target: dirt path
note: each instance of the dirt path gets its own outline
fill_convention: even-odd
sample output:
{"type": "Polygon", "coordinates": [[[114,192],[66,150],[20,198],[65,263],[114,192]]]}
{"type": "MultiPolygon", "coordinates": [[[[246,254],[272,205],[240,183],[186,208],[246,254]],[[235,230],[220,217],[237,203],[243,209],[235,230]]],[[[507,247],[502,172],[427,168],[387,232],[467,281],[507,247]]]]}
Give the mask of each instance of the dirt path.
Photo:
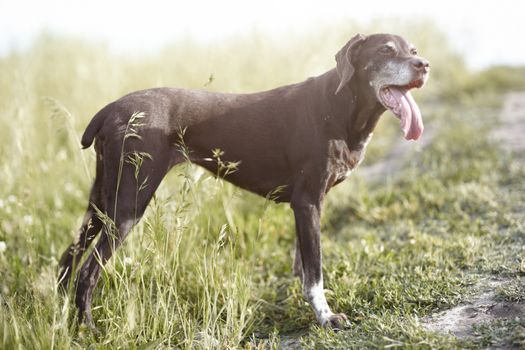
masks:
{"type": "MultiPolygon", "coordinates": [[[[525,303],[518,303],[501,300],[497,295],[498,290],[512,282],[512,279],[506,278],[487,277],[480,280],[475,288],[479,291],[476,295],[470,298],[469,302],[444,311],[422,320],[423,327],[432,331],[454,334],[457,338],[466,338],[475,336],[474,326],[488,322],[509,320],[525,316],[525,303]]],[[[505,96],[503,107],[500,113],[500,125],[492,132],[491,137],[497,140],[507,151],[512,152],[519,161],[525,162],[523,151],[525,151],[525,92],[513,92],[505,96]]],[[[497,347],[492,347],[489,349],[513,349],[508,344],[497,347]]]]}
{"type": "Polygon", "coordinates": [[[459,338],[467,338],[475,335],[474,326],[487,322],[499,320],[511,320],[517,317],[525,315],[525,304],[505,301],[501,300],[497,295],[498,289],[512,282],[514,279],[504,278],[485,278],[480,280],[475,288],[479,290],[478,294],[470,298],[469,302],[457,306],[451,309],[440,312],[422,320],[422,324],[427,330],[445,333],[450,333],[459,338]]]}
{"type": "Polygon", "coordinates": [[[506,95],[504,104],[500,116],[501,125],[492,134],[493,137],[500,141],[504,148],[512,152],[517,153],[525,150],[525,92],[514,92],[506,95]]]}
{"type": "MultiPolygon", "coordinates": [[[[499,141],[503,148],[514,153],[518,153],[525,150],[525,92],[514,92],[507,94],[504,98],[504,102],[500,117],[501,125],[495,129],[491,136],[499,141]]],[[[431,123],[425,127],[424,137],[416,143],[401,140],[395,143],[390,151],[384,158],[384,160],[377,162],[369,166],[361,166],[355,174],[372,182],[388,178],[394,177],[405,164],[411,153],[415,150],[427,147],[433,140],[435,133],[431,123]]]]}
{"type": "Polygon", "coordinates": [[[424,136],[417,142],[407,142],[402,139],[395,143],[383,160],[372,164],[368,166],[362,166],[356,170],[356,175],[370,182],[384,181],[386,179],[394,179],[396,175],[401,173],[399,170],[406,165],[407,161],[414,151],[427,147],[432,141],[435,134],[431,124],[425,127],[424,136]]]}

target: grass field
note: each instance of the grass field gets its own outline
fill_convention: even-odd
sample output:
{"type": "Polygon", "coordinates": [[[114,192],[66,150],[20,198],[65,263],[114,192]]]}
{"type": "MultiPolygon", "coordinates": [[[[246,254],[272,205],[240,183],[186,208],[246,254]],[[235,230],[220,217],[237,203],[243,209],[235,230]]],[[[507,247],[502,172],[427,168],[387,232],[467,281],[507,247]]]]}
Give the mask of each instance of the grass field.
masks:
{"type": "MultiPolygon", "coordinates": [[[[105,269],[93,300],[94,317],[101,334],[97,336],[76,324],[73,299],[56,290],[57,259],[73,238],[81,222],[94,169],[94,151],[80,151],[79,137],[90,118],[104,105],[129,91],[156,86],[176,86],[235,92],[255,91],[299,81],[333,67],[333,55],[358,29],[363,32],[389,29],[377,24],[367,28],[345,25],[279,40],[254,33],[206,47],[183,41],[160,52],[131,56],[117,55],[98,43],[44,35],[27,51],[15,52],[0,60],[0,180],[0,349],[136,348],[145,349],[254,349],[277,348],[288,338],[308,349],[389,348],[481,348],[500,342],[525,347],[525,319],[481,326],[474,337],[465,340],[424,330],[420,319],[465,300],[474,292],[472,287],[482,276],[504,276],[515,281],[500,296],[517,302],[525,299],[522,277],[525,273],[523,203],[525,199],[523,160],[505,152],[487,135],[496,125],[503,91],[525,88],[525,69],[499,67],[476,73],[469,72],[438,31],[426,23],[394,24],[399,33],[414,41],[433,66],[428,86],[416,94],[426,123],[433,129],[433,141],[425,148],[413,149],[408,161],[395,176],[371,184],[358,171],[330,194],[324,206],[323,229],[324,274],[328,300],[334,310],[348,314],[352,327],[337,333],[317,327],[309,306],[302,297],[300,283],[291,274],[294,234],[293,216],[289,206],[275,204],[242,191],[190,165],[175,168],[165,180],[145,216],[105,269]]],[[[367,153],[363,167],[382,160],[401,137],[396,119],[385,113],[367,153]]]]}

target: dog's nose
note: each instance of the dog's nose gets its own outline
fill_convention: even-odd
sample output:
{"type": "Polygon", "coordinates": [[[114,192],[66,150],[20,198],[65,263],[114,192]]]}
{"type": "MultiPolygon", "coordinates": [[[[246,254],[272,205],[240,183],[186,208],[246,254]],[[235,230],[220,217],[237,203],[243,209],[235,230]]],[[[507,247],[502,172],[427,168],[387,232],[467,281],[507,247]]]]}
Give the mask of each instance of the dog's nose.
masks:
{"type": "Polygon", "coordinates": [[[422,72],[428,72],[430,67],[430,65],[428,61],[422,58],[412,58],[411,60],[411,64],[417,71],[422,72]]]}

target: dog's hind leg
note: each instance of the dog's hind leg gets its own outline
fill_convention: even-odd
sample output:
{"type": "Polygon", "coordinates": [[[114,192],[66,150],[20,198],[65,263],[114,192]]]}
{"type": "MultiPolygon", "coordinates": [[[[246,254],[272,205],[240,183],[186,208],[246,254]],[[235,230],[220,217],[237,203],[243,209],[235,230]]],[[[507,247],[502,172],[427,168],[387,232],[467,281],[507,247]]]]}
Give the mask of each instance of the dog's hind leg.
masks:
{"type": "Polygon", "coordinates": [[[77,279],[76,302],[79,312],[79,320],[84,322],[90,327],[94,327],[91,311],[92,294],[99,278],[103,266],[111,257],[117,249],[123,242],[134,225],[140,220],[148,204],[169,167],[169,162],[166,156],[162,157],[162,151],[156,150],[152,158],[145,158],[136,178],[135,168],[128,162],[122,162],[119,152],[106,152],[104,160],[104,192],[107,221],[96,245],[80,269],[77,279]]]}
{"type": "Polygon", "coordinates": [[[102,228],[102,222],[96,213],[96,209],[104,211],[102,196],[103,178],[103,167],[102,154],[97,154],[96,171],[95,180],[91,189],[88,206],[81,226],[78,232],[78,237],[64,252],[61,257],[59,264],[60,269],[58,282],[59,281],[60,285],[67,289],[70,280],[84,253],[102,228]]]}

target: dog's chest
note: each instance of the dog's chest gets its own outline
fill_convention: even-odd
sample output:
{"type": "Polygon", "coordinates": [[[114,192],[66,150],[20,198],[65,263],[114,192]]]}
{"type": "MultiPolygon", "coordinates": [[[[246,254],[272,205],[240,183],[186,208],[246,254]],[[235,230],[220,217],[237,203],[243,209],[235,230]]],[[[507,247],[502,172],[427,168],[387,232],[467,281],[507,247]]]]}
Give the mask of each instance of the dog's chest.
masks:
{"type": "Polygon", "coordinates": [[[336,184],[342,181],[351,174],[354,169],[363,161],[365,154],[366,147],[371,139],[373,134],[371,132],[369,135],[359,142],[357,146],[352,149],[349,148],[345,140],[333,140],[329,141],[328,154],[329,152],[328,166],[328,170],[332,179],[333,179],[336,184]]]}

